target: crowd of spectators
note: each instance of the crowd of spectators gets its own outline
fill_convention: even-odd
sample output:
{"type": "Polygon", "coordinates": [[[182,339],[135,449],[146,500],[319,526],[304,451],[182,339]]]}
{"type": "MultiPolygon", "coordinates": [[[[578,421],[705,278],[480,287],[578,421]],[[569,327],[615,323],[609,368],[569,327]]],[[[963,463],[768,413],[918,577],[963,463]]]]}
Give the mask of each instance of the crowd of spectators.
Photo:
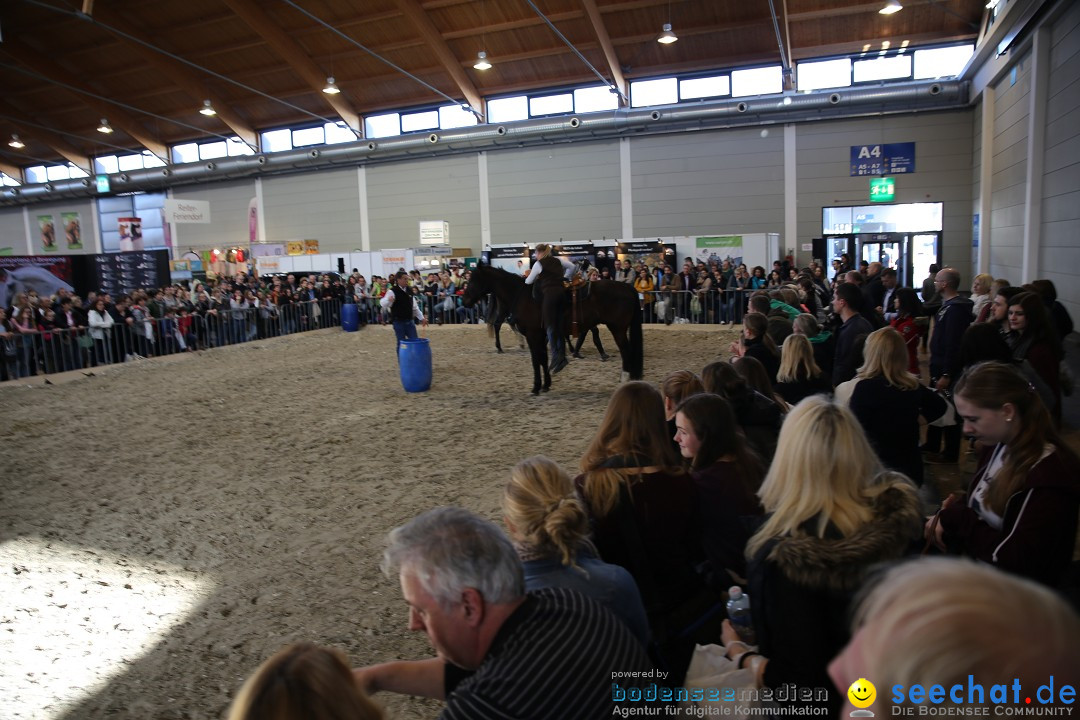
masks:
{"type": "MultiPolygon", "coordinates": [[[[400,579],[412,629],[427,632],[437,656],[361,667],[344,684],[354,693],[399,692],[445,700],[442,718],[607,718],[650,679],[661,687],[682,688],[695,645],[717,645],[730,668],[715,688],[811,690],[786,696],[790,705],[816,704],[832,717],[841,711],[849,684],[872,675],[879,688],[961,682],[974,672],[985,687],[1019,678],[1029,692],[1049,679],[1074,688],[1080,679],[1077,542],[1080,517],[1080,459],[1059,435],[1062,339],[1073,328],[1046,280],[1018,289],[1003,281],[974,280],[975,302],[960,295],[957,271],[935,268],[922,301],[895,285],[895,276],[872,264],[863,272],[838,268],[824,325],[807,306],[798,271],[791,284],[752,292],[731,359],[672,371],[659,386],[633,381],[616,388],[573,476],[545,457],[527,458],[508,471],[502,508],[505,530],[461,508],[432,509],[392,532],[383,565],[389,577],[400,579]],[[938,502],[923,463],[949,461],[920,440],[927,425],[973,439],[977,465],[968,490],[938,502]],[[737,629],[726,617],[725,603],[734,584],[751,596],[752,631],[737,629]],[[930,326],[928,373],[923,373],[918,345],[930,326]]],[[[901,701],[878,699],[900,705],[920,704],[914,693],[901,701]]],[[[938,705],[963,705],[950,695],[938,705]]]]}

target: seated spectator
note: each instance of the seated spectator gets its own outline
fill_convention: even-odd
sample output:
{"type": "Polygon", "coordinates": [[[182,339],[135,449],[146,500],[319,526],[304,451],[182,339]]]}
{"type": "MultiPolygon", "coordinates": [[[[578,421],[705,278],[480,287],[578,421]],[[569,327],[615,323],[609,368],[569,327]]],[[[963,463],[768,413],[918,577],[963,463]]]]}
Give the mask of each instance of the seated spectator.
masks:
{"type": "MultiPolygon", "coordinates": [[[[689,370],[680,370],[669,374],[661,383],[660,388],[664,403],[665,419],[668,425],[669,438],[675,435],[675,409],[685,398],[698,393],[704,392],[704,388],[699,377],[689,370]]],[[[672,440],[673,448],[678,452],[678,445],[672,440]]]]}
{"type": "MultiPolygon", "coordinates": [[[[508,538],[492,523],[460,508],[442,507],[427,512],[391,532],[383,562],[384,573],[400,578],[403,596],[409,606],[410,628],[426,632],[438,655],[424,660],[394,661],[353,670],[361,686],[368,694],[381,690],[446,700],[441,719],[476,718],[480,719],[610,717],[617,706],[612,701],[612,668],[625,668],[628,673],[647,672],[652,668],[644,650],[620,621],[599,604],[572,590],[550,588],[526,594],[522,564],[508,538]]],[[[622,687],[647,685],[646,679],[629,677],[621,683],[622,687]]]]}
{"type": "Polygon", "coordinates": [[[782,413],[786,413],[788,409],[788,403],[774,389],[773,381],[769,378],[763,364],[753,357],[746,356],[742,357],[731,357],[731,363],[736,371],[745,381],[747,386],[766,397],[770,398],[775,402],[782,413]]]}
{"type": "MultiPolygon", "coordinates": [[[[901,702],[888,704],[885,688],[964,688],[960,702],[948,691],[940,702],[933,701],[940,715],[953,708],[972,709],[966,691],[973,678],[988,694],[991,687],[1012,687],[1015,681],[1028,692],[1054,677],[1058,688],[1067,683],[1075,686],[1080,665],[1080,619],[1061,597],[1038,585],[979,564],[943,558],[926,558],[896,566],[878,580],[860,603],[854,619],[852,641],[829,665],[829,675],[842,695],[859,678],[872,679],[878,689],[877,700],[867,708],[881,718],[902,709],[913,714],[926,706],[925,698],[915,699],[909,689],[901,702]]],[[[1053,707],[1070,707],[1074,702],[1057,693],[1047,701],[1053,707]]],[[[839,716],[847,718],[852,707],[848,702],[839,716]]]]}
{"type": "Polygon", "coordinates": [[[972,282],[971,294],[973,322],[985,322],[989,315],[990,305],[992,298],[990,294],[993,281],[993,276],[989,274],[983,273],[975,276],[972,282]]]}
{"type": "Polygon", "coordinates": [[[804,335],[811,343],[815,362],[827,378],[831,378],[835,354],[835,334],[821,326],[816,316],[804,313],[796,317],[792,322],[794,334],[804,335]]]}
{"type": "Polygon", "coordinates": [[[688,461],[698,490],[703,527],[703,544],[709,564],[708,581],[717,590],[726,591],[734,581],[743,585],[746,574],[745,548],[751,534],[746,518],[763,514],[756,494],[765,472],[759,458],[748,447],[730,404],[719,395],[703,393],[686,398],[679,406],[676,415],[676,436],[683,458],[688,461]]]}
{"type": "Polygon", "coordinates": [[[907,371],[908,358],[903,338],[893,328],[882,328],[870,334],[865,344],[863,364],[858,369],[855,385],[847,405],[859,421],[878,457],[886,468],[902,473],[921,486],[923,481],[923,461],[918,449],[920,440],[919,417],[930,423],[941,417],[947,410],[946,401],[920,383],[918,377],[907,371]]]}
{"type": "Polygon", "coordinates": [[[767,466],[775,452],[783,414],[774,400],[765,396],[749,387],[744,379],[730,363],[720,361],[706,365],[702,372],[702,380],[705,391],[719,395],[724,398],[732,405],[736,417],[751,447],[767,466]]]}
{"type": "MultiPolygon", "coordinates": [[[[760,686],[777,689],[790,682],[805,688],[830,687],[826,666],[848,641],[847,611],[854,594],[873,565],[901,557],[917,535],[921,520],[920,505],[913,485],[904,477],[883,471],[856,420],[848,411],[822,396],[812,396],[795,407],[784,424],[777,453],[759,493],[767,518],[747,545],[749,585],[754,627],[761,655],[748,658],[760,686]]],[[[747,651],[728,621],[724,623],[724,642],[729,656],[747,651]]],[[[840,707],[840,694],[831,693],[828,704],[833,718],[840,707]]]]}
{"type": "Polygon", "coordinates": [[[298,642],[284,648],[262,664],[246,682],[231,706],[227,720],[345,720],[381,720],[383,714],[361,690],[343,653],[338,650],[319,646],[306,642],[298,642]]]}
{"type": "Polygon", "coordinates": [[[771,382],[775,380],[776,373],[779,368],[779,352],[773,338],[767,333],[768,323],[767,317],[757,312],[750,312],[745,315],[743,322],[742,337],[740,341],[731,343],[729,350],[732,354],[739,357],[748,356],[753,357],[763,364],[771,382]]]}
{"type": "MultiPolygon", "coordinates": [[[[831,394],[833,390],[832,384],[815,361],[813,348],[809,339],[800,333],[789,336],[784,342],[779,371],[777,375],[776,392],[790,405],[795,405],[806,397],[818,394],[831,394]]],[[[812,319],[811,315],[804,315],[812,319]]]]}
{"type": "Polygon", "coordinates": [[[688,622],[699,618],[685,616],[705,594],[706,586],[695,568],[703,559],[698,495],[692,478],[685,472],[667,434],[661,394],[651,385],[638,380],[620,385],[611,397],[603,419],[581,461],[582,474],[574,480],[592,520],[594,541],[604,561],[620,565],[631,572],[643,596],[656,646],[675,683],[681,682],[695,641],[710,642],[716,638],[686,633],[688,622]]]}
{"type": "Polygon", "coordinates": [[[963,419],[963,431],[984,445],[966,499],[947,501],[936,517],[927,523],[928,538],[950,553],[965,555],[1007,571],[1056,587],[1062,580],[1072,560],[1080,511],[1080,459],[1060,438],[1044,404],[1020,372],[1002,363],[986,362],[969,369],[956,384],[955,401],[958,415],[963,419]]]}
{"type": "Polygon", "coordinates": [[[625,568],[600,561],[589,537],[589,519],[568,475],[553,461],[545,457],[539,456],[523,460],[512,468],[510,479],[504,489],[502,504],[505,525],[524,566],[526,592],[557,586],[575,590],[605,606],[621,620],[645,648],[649,642],[649,626],[641,596],[633,578],[625,568]]]}

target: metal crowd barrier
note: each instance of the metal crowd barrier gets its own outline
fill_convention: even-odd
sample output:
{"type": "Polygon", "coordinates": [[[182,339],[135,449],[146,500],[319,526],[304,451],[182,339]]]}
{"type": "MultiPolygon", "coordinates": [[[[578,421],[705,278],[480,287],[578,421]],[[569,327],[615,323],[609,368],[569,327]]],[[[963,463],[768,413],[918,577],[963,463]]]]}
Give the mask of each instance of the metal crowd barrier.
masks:
{"type": "Polygon", "coordinates": [[[14,333],[0,344],[0,381],[81,369],[188,351],[201,350],[341,325],[342,302],[336,298],[274,306],[234,309],[222,304],[204,313],[182,313],[115,324],[107,329],[55,329],[24,334],[14,333]]]}
{"type": "Polygon", "coordinates": [[[746,311],[748,301],[752,291],[745,289],[732,289],[722,291],[714,290],[672,291],[656,290],[645,293],[641,301],[645,323],[741,324],[746,311]]]}

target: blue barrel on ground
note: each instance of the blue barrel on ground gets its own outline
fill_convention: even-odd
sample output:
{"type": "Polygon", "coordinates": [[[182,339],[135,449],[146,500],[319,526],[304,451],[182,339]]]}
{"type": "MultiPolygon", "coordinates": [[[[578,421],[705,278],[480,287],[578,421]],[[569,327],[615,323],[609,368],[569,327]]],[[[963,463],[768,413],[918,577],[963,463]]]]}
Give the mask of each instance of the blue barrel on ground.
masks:
{"type": "Polygon", "coordinates": [[[431,351],[428,339],[424,338],[400,341],[398,347],[398,357],[402,384],[406,392],[425,392],[430,389],[432,378],[432,360],[431,351]]]}
{"type": "Polygon", "coordinates": [[[347,303],[342,306],[342,329],[346,332],[356,332],[359,328],[359,311],[358,306],[354,303],[347,303]]]}

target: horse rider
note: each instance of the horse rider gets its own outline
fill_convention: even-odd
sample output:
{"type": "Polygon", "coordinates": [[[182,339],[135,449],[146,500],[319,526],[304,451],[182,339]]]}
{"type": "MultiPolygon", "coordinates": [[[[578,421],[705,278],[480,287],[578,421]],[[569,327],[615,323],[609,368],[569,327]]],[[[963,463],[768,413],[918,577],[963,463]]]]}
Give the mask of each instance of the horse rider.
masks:
{"type": "Polygon", "coordinates": [[[551,244],[541,243],[536,245],[537,261],[531,268],[525,280],[527,285],[534,285],[538,278],[542,296],[542,322],[547,331],[548,341],[551,351],[551,373],[559,373],[568,363],[565,353],[565,332],[562,326],[564,291],[563,280],[572,278],[576,266],[570,261],[553,255],[551,244]]]}

